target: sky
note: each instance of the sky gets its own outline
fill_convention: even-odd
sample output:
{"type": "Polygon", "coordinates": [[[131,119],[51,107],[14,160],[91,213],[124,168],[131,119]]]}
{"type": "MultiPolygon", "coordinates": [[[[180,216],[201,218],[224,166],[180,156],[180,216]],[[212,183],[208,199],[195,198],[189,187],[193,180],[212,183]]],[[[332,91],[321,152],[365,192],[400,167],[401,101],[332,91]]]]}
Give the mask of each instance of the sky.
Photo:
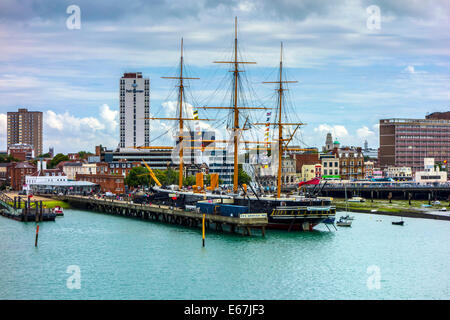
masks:
{"type": "MultiPolygon", "coordinates": [[[[366,139],[370,147],[379,147],[378,124],[382,118],[423,118],[427,113],[450,110],[450,0],[353,0],[331,1],[309,0],[153,0],[147,1],[93,0],[0,0],[0,150],[6,150],[6,113],[21,108],[44,112],[44,151],[53,146],[56,152],[94,151],[95,144],[115,148],[119,138],[119,79],[124,72],[141,72],[150,79],[150,109],[153,116],[172,116],[176,105],[175,83],[160,77],[176,75],[179,62],[180,39],[184,39],[184,56],[187,75],[201,78],[188,83],[188,106],[225,105],[230,102],[229,82],[231,75],[228,65],[213,64],[217,60],[230,59],[234,40],[234,18],[238,16],[238,34],[241,59],[258,63],[245,66],[246,102],[250,105],[272,107],[276,105],[274,87],[262,81],[276,81],[280,57],[280,43],[283,42],[283,65],[287,79],[298,81],[289,85],[286,104],[288,117],[306,123],[291,143],[308,147],[324,145],[326,133],[330,132],[344,145],[362,146],[366,139]],[[74,28],[73,11],[68,9],[72,4],[80,8],[80,28],[74,28]]],[[[154,119],[151,123],[151,139],[155,145],[168,143],[163,133],[170,131],[172,124],[154,119]]],[[[199,117],[214,119],[210,124],[202,123],[203,128],[215,127],[227,114],[199,109],[199,117]]],[[[265,121],[265,114],[261,113],[254,118],[265,121]]]]}

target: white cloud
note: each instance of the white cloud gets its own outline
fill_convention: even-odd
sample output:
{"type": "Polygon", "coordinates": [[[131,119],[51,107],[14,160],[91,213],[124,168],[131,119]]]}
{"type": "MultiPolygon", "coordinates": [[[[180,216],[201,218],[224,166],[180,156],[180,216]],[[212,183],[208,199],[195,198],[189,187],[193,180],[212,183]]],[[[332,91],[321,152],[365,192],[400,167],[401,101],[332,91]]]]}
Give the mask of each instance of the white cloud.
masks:
{"type": "Polygon", "coordinates": [[[44,114],[44,145],[55,147],[55,151],[65,153],[83,150],[92,151],[95,146],[101,144],[108,147],[116,147],[118,142],[118,111],[111,110],[108,105],[104,104],[99,107],[99,118],[93,117],[78,117],[73,115],[67,111],[63,113],[58,113],[48,109],[44,114]]]}
{"type": "Polygon", "coordinates": [[[316,128],[314,128],[314,131],[324,135],[324,139],[323,139],[325,142],[325,137],[326,133],[331,132],[334,139],[338,139],[349,136],[348,135],[348,130],[342,125],[337,125],[331,126],[327,124],[321,124],[316,128]]]}
{"type": "Polygon", "coordinates": [[[367,127],[368,126],[363,126],[363,127],[356,130],[357,136],[360,138],[367,138],[375,135],[376,134],[367,127]]]}
{"type": "Polygon", "coordinates": [[[0,115],[0,150],[6,150],[7,148],[6,144],[7,142],[7,114],[3,113],[1,114],[0,115]]]}
{"type": "Polygon", "coordinates": [[[415,73],[415,69],[414,66],[413,66],[410,65],[406,67],[403,71],[403,72],[413,74],[415,73]]]}
{"type": "Polygon", "coordinates": [[[107,104],[103,104],[100,108],[100,115],[102,119],[106,125],[106,129],[107,127],[113,131],[117,128],[118,124],[118,121],[119,111],[115,110],[111,110],[109,106],[107,104]]]}

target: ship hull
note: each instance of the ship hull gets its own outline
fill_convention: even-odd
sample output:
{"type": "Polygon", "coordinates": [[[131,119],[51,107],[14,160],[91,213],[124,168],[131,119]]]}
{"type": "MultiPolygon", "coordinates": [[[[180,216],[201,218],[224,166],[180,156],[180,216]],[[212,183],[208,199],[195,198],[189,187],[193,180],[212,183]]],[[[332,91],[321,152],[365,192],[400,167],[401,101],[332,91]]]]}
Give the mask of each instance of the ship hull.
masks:
{"type": "MultiPolygon", "coordinates": [[[[155,189],[155,194],[152,198],[152,202],[179,207],[195,205],[200,201],[210,200],[218,204],[225,201],[228,204],[232,203],[233,205],[247,208],[247,213],[263,213],[267,214],[268,222],[267,229],[295,231],[312,231],[314,227],[326,220],[335,217],[336,209],[331,203],[331,199],[304,198],[300,199],[284,198],[286,199],[266,198],[260,198],[234,195],[202,194],[186,192],[182,192],[160,189],[155,189]]],[[[214,212],[214,214],[220,214],[220,212],[214,212]]],[[[203,212],[207,214],[212,212],[203,212]]]]}

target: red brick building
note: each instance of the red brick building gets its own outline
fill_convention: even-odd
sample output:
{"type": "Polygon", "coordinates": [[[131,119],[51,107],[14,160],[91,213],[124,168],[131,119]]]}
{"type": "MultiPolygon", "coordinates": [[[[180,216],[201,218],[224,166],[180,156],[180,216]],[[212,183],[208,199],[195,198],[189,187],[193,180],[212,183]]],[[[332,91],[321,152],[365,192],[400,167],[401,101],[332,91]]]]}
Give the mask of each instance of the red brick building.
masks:
{"type": "Polygon", "coordinates": [[[128,176],[129,172],[135,167],[141,166],[141,162],[137,161],[131,162],[132,161],[120,160],[119,161],[115,161],[106,163],[97,163],[97,173],[102,173],[110,174],[121,175],[125,177],[128,176]]]}
{"type": "Polygon", "coordinates": [[[339,160],[340,177],[344,180],[361,180],[365,178],[365,167],[364,156],[362,152],[362,148],[358,147],[357,148],[351,147],[343,147],[338,149],[336,147],[333,151],[333,154],[335,154],[339,160]]]}
{"type": "Polygon", "coordinates": [[[12,162],[10,168],[9,166],[10,174],[10,184],[13,190],[22,190],[22,188],[25,183],[25,176],[30,175],[31,175],[37,171],[35,170],[37,170],[35,166],[27,162],[12,162]]]}
{"type": "Polygon", "coordinates": [[[116,194],[124,194],[125,190],[124,176],[115,174],[76,174],[76,181],[86,181],[94,183],[99,185],[101,192],[110,192],[116,194]]]}
{"type": "Polygon", "coordinates": [[[293,156],[295,160],[296,172],[301,174],[303,165],[314,165],[322,162],[319,159],[319,153],[304,153],[302,154],[294,154],[293,156]]]}
{"type": "Polygon", "coordinates": [[[33,146],[25,144],[14,144],[8,146],[8,155],[12,156],[12,157],[21,161],[24,161],[31,160],[35,157],[34,152],[33,146]]]}

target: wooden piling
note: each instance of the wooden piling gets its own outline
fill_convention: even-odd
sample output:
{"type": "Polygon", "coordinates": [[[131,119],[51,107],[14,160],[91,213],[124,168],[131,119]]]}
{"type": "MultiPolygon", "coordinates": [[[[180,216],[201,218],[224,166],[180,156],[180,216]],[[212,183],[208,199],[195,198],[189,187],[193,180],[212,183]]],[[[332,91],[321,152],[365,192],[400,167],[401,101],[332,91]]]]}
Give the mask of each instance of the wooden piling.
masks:
{"type": "Polygon", "coordinates": [[[202,225],[202,247],[205,247],[205,220],[206,214],[203,214],[202,225]]]}
{"type": "Polygon", "coordinates": [[[36,232],[35,243],[35,247],[37,247],[38,241],[39,226],[40,225],[37,225],[36,232]]]}

